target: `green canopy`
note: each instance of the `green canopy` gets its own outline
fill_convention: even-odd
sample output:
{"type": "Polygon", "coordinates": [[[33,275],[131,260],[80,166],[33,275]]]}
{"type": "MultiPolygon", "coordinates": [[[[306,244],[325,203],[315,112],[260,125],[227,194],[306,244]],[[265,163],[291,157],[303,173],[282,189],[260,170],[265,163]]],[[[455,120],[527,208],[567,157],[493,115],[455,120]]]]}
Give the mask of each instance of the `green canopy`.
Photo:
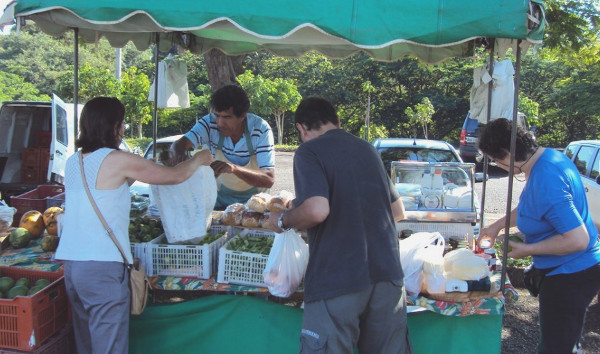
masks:
{"type": "Polygon", "coordinates": [[[544,19],[542,0],[456,0],[450,1],[428,0],[304,0],[204,1],[174,0],[168,1],[146,0],[99,0],[93,1],[71,0],[18,0],[14,9],[15,18],[32,19],[45,33],[58,35],[77,27],[83,41],[94,43],[104,36],[113,47],[121,47],[131,40],[140,51],[155,43],[158,33],[161,51],[177,44],[195,53],[203,53],[215,47],[230,55],[249,53],[261,49],[266,49],[280,56],[299,56],[311,49],[333,58],[346,57],[358,51],[364,51],[377,60],[395,60],[407,55],[413,55],[430,64],[454,56],[470,56],[477,41],[483,38],[493,38],[504,41],[497,46],[502,50],[515,45],[518,39],[530,44],[540,43],[543,35],[544,19]]]}

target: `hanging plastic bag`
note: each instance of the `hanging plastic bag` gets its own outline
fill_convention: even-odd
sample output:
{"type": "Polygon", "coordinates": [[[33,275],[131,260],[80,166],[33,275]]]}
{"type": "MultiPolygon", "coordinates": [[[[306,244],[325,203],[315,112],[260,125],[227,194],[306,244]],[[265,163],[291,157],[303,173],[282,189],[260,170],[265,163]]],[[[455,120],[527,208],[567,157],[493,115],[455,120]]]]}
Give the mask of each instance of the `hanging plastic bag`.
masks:
{"type": "Polygon", "coordinates": [[[404,282],[407,294],[411,296],[417,296],[421,291],[423,280],[423,266],[424,258],[427,254],[426,247],[432,247],[440,243],[444,245],[444,240],[439,232],[429,233],[431,232],[418,232],[405,239],[399,241],[399,251],[401,264],[404,274],[404,282]]]}
{"type": "Polygon", "coordinates": [[[213,169],[209,166],[200,166],[192,176],[182,183],[174,185],[151,185],[151,190],[160,215],[167,239],[169,243],[199,243],[206,234],[212,222],[212,211],[216,202],[217,194],[217,188],[213,169]]]}
{"type": "Polygon", "coordinates": [[[16,212],[16,210],[14,207],[10,207],[5,204],[1,199],[0,201],[0,233],[7,231],[10,227],[13,222],[13,217],[16,212]]]}
{"type": "Polygon", "coordinates": [[[271,249],[263,275],[264,281],[272,295],[280,297],[287,297],[294,293],[302,281],[307,266],[309,255],[308,250],[308,246],[301,237],[295,230],[291,229],[280,233],[276,234],[273,245],[271,249]]]}
{"type": "Polygon", "coordinates": [[[441,293],[445,293],[445,287],[446,279],[444,275],[444,261],[443,254],[445,247],[445,240],[443,238],[438,238],[436,243],[428,246],[422,250],[423,264],[423,284],[422,289],[430,294],[441,293]]]}
{"type": "Polygon", "coordinates": [[[490,275],[489,266],[487,260],[474,254],[470,249],[462,248],[448,252],[444,257],[444,267],[447,277],[462,280],[479,280],[490,275]]]}

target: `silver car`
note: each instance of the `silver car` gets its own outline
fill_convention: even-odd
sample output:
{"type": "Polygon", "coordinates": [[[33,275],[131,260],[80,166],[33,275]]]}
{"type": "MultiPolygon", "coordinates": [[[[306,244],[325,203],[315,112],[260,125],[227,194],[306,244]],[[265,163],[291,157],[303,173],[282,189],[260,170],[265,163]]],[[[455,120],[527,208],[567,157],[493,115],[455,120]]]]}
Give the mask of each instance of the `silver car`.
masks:
{"type": "Polygon", "coordinates": [[[595,225],[600,229],[600,140],[584,140],[571,142],[564,150],[565,155],[573,161],[579,172],[584,185],[590,212],[595,225]]]}

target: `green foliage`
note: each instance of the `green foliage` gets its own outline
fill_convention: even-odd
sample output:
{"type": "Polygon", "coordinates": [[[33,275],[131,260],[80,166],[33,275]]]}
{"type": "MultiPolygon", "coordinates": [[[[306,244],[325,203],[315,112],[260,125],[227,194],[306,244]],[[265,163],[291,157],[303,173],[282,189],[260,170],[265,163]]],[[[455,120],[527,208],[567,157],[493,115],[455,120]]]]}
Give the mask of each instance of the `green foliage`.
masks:
{"type": "Polygon", "coordinates": [[[286,112],[294,110],[300,102],[301,98],[296,85],[295,80],[278,78],[271,79],[265,78],[260,75],[253,75],[251,71],[247,71],[237,77],[238,81],[248,94],[252,105],[252,111],[258,114],[267,115],[272,115],[275,119],[277,131],[277,141],[279,145],[283,143],[285,116],[286,112]]]}
{"type": "Polygon", "coordinates": [[[152,137],[145,137],[143,138],[125,138],[125,140],[132,150],[138,149],[143,153],[148,145],[153,139],[152,137]]]}
{"type": "Polygon", "coordinates": [[[410,107],[405,108],[405,113],[409,118],[412,123],[418,125],[422,126],[424,137],[426,139],[428,139],[428,135],[427,128],[428,124],[432,123],[432,117],[435,112],[435,110],[429,99],[426,96],[422,101],[415,106],[414,110],[410,107]]]}
{"type": "MultiPolygon", "coordinates": [[[[533,261],[531,256],[529,256],[522,258],[518,259],[510,258],[510,256],[507,260],[507,266],[509,267],[513,267],[524,268],[530,265],[533,261]]],[[[496,249],[498,259],[502,260],[503,256],[503,243],[497,243],[494,245],[494,249],[496,249]]]]}
{"type": "Polygon", "coordinates": [[[136,128],[131,130],[132,137],[142,138],[142,125],[150,122],[152,118],[151,111],[152,113],[153,103],[148,101],[148,93],[150,89],[150,82],[145,73],[138,73],[137,67],[131,67],[122,75],[120,99],[125,106],[126,110],[126,121],[136,128]]]}
{"type": "Polygon", "coordinates": [[[23,78],[15,74],[10,73],[0,72],[0,102],[17,100],[38,101],[46,101],[50,100],[50,97],[44,94],[40,94],[39,90],[32,84],[24,81],[23,78]]]}
{"type": "Polygon", "coordinates": [[[292,152],[296,151],[298,147],[298,145],[280,144],[276,144],[275,146],[275,150],[277,151],[292,152]]]}
{"type": "MultiPolygon", "coordinates": [[[[115,97],[119,96],[120,90],[120,84],[116,77],[108,69],[92,67],[90,63],[86,62],[79,69],[79,101],[84,103],[93,98],[99,96],[106,96],[115,97]]],[[[72,72],[66,72],[58,78],[57,94],[62,97],[73,97],[73,76],[72,72]]]]}

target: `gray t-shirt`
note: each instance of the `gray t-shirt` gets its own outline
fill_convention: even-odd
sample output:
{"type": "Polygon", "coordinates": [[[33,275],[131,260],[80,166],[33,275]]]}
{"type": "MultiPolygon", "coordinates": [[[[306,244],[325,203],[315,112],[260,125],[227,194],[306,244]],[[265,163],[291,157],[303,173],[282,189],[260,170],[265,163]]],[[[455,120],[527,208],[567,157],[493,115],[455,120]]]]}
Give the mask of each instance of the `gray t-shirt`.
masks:
{"type": "Polygon", "coordinates": [[[359,291],[377,282],[389,280],[403,280],[403,274],[400,263],[397,236],[391,206],[399,197],[375,149],[367,142],[340,129],[335,129],[300,145],[294,156],[294,180],[296,195],[293,205],[297,206],[310,197],[321,196],[329,199],[330,211],[328,218],[320,224],[308,230],[310,258],[305,277],[305,302],[331,298],[359,291]]]}

